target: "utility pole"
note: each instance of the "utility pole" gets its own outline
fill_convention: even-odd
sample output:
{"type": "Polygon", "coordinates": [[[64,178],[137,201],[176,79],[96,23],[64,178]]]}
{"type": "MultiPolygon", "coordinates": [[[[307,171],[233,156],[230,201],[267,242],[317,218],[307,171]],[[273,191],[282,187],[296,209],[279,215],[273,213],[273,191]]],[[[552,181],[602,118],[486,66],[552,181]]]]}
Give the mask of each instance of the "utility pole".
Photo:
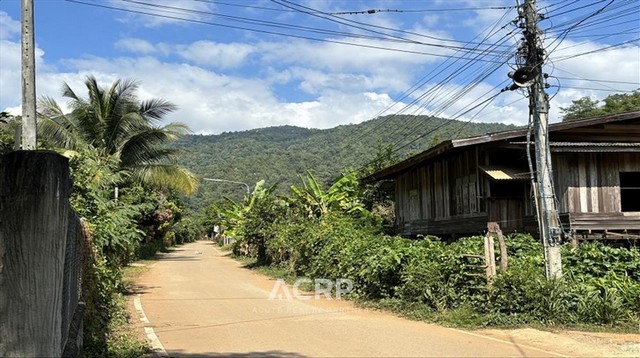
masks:
{"type": "Polygon", "coordinates": [[[545,58],[545,54],[537,22],[541,18],[537,11],[536,0],[525,0],[521,13],[525,21],[524,39],[526,46],[526,67],[514,81],[521,82],[525,80],[529,83],[528,87],[530,104],[530,115],[533,121],[535,142],[536,181],[534,185],[536,194],[538,225],[544,248],[546,277],[549,279],[561,278],[562,274],[562,267],[560,250],[561,232],[556,204],[553,180],[551,155],[549,147],[548,124],[549,101],[545,89],[545,82],[542,68],[545,58]]]}
{"type": "Polygon", "coordinates": [[[22,120],[21,137],[22,149],[28,150],[32,150],[36,149],[36,94],[35,71],[35,42],[34,9],[33,0],[22,0],[22,57],[21,61],[22,67],[22,120]]]}

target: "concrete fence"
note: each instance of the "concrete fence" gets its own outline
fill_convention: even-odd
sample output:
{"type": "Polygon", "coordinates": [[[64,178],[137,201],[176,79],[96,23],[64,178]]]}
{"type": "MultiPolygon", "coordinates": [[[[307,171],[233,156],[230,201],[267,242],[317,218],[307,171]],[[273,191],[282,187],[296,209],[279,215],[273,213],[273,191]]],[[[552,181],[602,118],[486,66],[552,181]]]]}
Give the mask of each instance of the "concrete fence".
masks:
{"type": "Polygon", "coordinates": [[[82,223],[69,204],[71,184],[67,159],[53,152],[35,151],[17,151],[0,156],[0,357],[74,357],[81,354],[82,320],[85,305],[80,302],[81,274],[81,253],[83,242],[82,223]]]}

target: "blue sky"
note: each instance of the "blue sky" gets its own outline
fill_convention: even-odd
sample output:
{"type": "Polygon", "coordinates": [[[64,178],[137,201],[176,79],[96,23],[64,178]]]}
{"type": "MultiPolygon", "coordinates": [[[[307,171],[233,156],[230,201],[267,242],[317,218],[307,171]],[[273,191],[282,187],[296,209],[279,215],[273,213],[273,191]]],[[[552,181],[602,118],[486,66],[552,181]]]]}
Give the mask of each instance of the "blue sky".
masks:
{"type": "MultiPolygon", "coordinates": [[[[375,0],[119,0],[36,0],[37,88],[38,96],[52,96],[65,104],[59,93],[63,81],[82,94],[83,79],[91,73],[105,86],[122,77],[140,81],[140,98],[161,97],[180,106],[167,120],[187,123],[195,133],[216,133],[287,124],[321,129],[364,121],[381,114],[428,114],[473,121],[525,124],[527,120],[527,102],[523,91],[499,92],[508,83],[507,73],[518,66],[513,56],[522,32],[511,21],[517,18],[516,0],[437,1],[419,0],[389,1],[375,0]]],[[[550,57],[544,68],[550,75],[551,121],[559,120],[559,108],[568,106],[572,100],[588,95],[597,100],[617,91],[630,91],[640,87],[640,3],[636,0],[538,0],[540,10],[549,17],[540,23],[550,57]]],[[[0,110],[20,113],[20,0],[0,0],[0,110]]]]}

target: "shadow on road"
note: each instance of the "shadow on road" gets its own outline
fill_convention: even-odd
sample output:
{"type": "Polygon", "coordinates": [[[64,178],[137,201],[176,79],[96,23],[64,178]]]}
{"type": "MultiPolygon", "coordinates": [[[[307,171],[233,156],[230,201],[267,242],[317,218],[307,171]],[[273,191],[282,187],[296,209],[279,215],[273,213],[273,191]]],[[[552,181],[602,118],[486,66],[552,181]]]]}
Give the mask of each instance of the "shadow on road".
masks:
{"type": "Polygon", "coordinates": [[[124,295],[128,296],[132,295],[143,294],[149,293],[151,289],[158,288],[161,286],[151,286],[134,283],[130,283],[130,284],[125,285],[124,289],[121,291],[124,295]]]}
{"type": "Polygon", "coordinates": [[[198,256],[178,256],[174,255],[165,257],[159,259],[159,261],[194,261],[198,260],[200,255],[198,253],[198,256]]]}
{"type": "Polygon", "coordinates": [[[218,357],[241,358],[257,357],[270,358],[282,357],[287,358],[302,358],[307,356],[297,354],[299,353],[280,351],[282,350],[261,351],[241,353],[225,352],[221,353],[217,353],[213,352],[201,354],[195,354],[183,353],[182,354],[180,350],[168,351],[169,357],[176,358],[180,357],[184,358],[209,357],[218,357]]]}

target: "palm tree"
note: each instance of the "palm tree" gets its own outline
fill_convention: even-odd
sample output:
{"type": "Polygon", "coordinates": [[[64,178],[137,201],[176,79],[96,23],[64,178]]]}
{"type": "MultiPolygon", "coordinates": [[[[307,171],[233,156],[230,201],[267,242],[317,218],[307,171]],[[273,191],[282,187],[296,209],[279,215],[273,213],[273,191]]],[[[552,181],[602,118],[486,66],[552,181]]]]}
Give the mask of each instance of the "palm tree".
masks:
{"type": "Polygon", "coordinates": [[[63,96],[69,98],[71,113],[65,114],[56,101],[50,97],[42,97],[39,102],[39,128],[41,137],[54,146],[77,151],[87,147],[97,148],[104,156],[117,156],[121,170],[127,172],[133,180],[160,187],[176,189],[187,194],[192,193],[197,188],[197,181],[192,173],[177,164],[176,157],[179,149],[166,146],[189,131],[185,124],[177,123],[170,123],[164,126],[158,125],[163,116],[175,110],[176,105],[161,99],[139,100],[136,94],[138,86],[136,82],[127,80],[118,80],[107,88],[100,87],[94,76],[88,76],[85,83],[88,93],[88,98],[79,97],[66,82],[63,86],[63,96]]]}

